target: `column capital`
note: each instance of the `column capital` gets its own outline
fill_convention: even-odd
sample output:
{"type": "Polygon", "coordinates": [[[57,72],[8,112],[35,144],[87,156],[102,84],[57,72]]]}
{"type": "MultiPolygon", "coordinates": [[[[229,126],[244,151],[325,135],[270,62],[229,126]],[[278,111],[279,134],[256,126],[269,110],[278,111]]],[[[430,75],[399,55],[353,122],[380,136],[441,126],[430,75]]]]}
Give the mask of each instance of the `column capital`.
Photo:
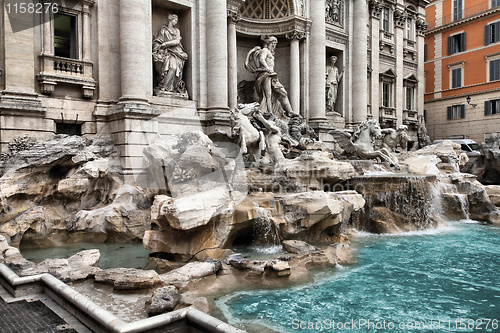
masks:
{"type": "Polygon", "coordinates": [[[88,13],[89,13],[90,7],[91,7],[95,4],[95,0],[84,0],[82,1],[83,5],[83,12],[88,13]]]}
{"type": "Polygon", "coordinates": [[[373,18],[380,19],[383,7],[381,1],[379,0],[370,0],[369,3],[369,5],[370,13],[373,18]]]}
{"type": "Polygon", "coordinates": [[[428,23],[426,23],[426,21],[419,18],[416,22],[416,31],[418,36],[420,36],[424,37],[425,35],[425,33],[428,27],[428,23]]]}
{"type": "Polygon", "coordinates": [[[241,15],[237,10],[231,9],[227,9],[227,12],[228,22],[232,23],[231,22],[235,23],[241,20],[242,16],[241,15]]]}
{"type": "Polygon", "coordinates": [[[396,9],[394,12],[394,23],[397,28],[404,28],[406,23],[407,15],[404,11],[400,9],[396,9]]]}
{"type": "Polygon", "coordinates": [[[288,32],[285,35],[286,38],[290,40],[299,40],[299,41],[306,38],[306,32],[297,30],[295,28],[295,30],[288,32]]]}

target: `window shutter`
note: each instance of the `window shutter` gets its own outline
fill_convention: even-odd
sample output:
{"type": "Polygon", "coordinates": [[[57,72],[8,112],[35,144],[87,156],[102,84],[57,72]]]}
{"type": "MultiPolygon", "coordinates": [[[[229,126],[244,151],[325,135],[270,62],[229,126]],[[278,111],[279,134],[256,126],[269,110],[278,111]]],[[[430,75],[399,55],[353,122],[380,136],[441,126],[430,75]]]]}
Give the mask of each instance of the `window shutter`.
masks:
{"type": "Polygon", "coordinates": [[[424,44],[424,61],[427,61],[427,56],[428,58],[427,51],[427,44],[424,44]]]}
{"type": "Polygon", "coordinates": [[[500,59],[495,59],[497,60],[492,60],[489,62],[490,66],[490,81],[495,81],[500,79],[500,59]]]}
{"type": "Polygon", "coordinates": [[[495,114],[500,114],[500,99],[497,99],[495,104],[496,106],[496,110],[495,114]]]}
{"type": "Polygon", "coordinates": [[[485,104],[484,109],[484,114],[485,116],[493,114],[492,113],[492,108],[491,101],[485,101],[484,106],[485,104]]]}
{"type": "Polygon", "coordinates": [[[463,105],[460,105],[460,118],[465,118],[465,104],[461,104],[463,105]]]}
{"type": "Polygon", "coordinates": [[[452,108],[453,107],[449,106],[447,108],[447,118],[448,120],[452,119],[453,115],[452,117],[452,108]]]}
{"type": "Polygon", "coordinates": [[[448,46],[447,44],[447,55],[449,55],[453,54],[452,45],[454,44],[452,43],[453,37],[451,36],[449,36],[447,42],[448,46]]]}
{"type": "Polygon", "coordinates": [[[464,33],[460,34],[460,47],[459,45],[460,49],[459,52],[461,52],[465,51],[466,47],[465,31],[464,33]]]}
{"type": "Polygon", "coordinates": [[[456,81],[457,87],[462,87],[462,68],[458,68],[460,69],[457,69],[457,83],[456,81]]]}
{"type": "Polygon", "coordinates": [[[485,26],[484,39],[484,41],[485,45],[489,45],[491,42],[492,26],[493,25],[489,24],[485,26]]]}
{"type": "Polygon", "coordinates": [[[491,28],[494,32],[492,38],[490,38],[491,42],[492,43],[500,41],[500,22],[497,22],[493,24],[491,28]]]}

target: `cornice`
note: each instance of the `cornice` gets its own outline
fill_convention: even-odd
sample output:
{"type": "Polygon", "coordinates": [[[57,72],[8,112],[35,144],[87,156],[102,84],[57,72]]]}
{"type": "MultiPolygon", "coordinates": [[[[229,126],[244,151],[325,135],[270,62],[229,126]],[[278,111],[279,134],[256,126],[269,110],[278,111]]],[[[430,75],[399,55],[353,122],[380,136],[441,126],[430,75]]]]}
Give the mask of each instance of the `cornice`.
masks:
{"type": "Polygon", "coordinates": [[[451,28],[467,23],[492,15],[496,13],[500,13],[500,7],[495,7],[483,12],[478,13],[474,15],[455,21],[445,24],[436,28],[431,29],[427,31],[426,30],[425,37],[426,37],[436,33],[438,33],[451,28]]]}
{"type": "Polygon", "coordinates": [[[238,33],[249,36],[273,35],[280,36],[284,36],[288,33],[296,32],[301,34],[309,33],[312,21],[300,16],[295,15],[277,19],[265,19],[267,20],[251,19],[243,16],[237,23],[236,28],[238,33]]]}

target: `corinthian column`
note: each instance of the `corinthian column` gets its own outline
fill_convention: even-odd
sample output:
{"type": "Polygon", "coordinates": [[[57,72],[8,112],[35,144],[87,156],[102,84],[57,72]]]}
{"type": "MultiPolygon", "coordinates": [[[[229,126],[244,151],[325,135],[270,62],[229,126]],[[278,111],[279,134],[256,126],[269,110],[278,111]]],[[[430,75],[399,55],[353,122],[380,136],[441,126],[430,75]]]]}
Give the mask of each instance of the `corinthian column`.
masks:
{"type": "Polygon", "coordinates": [[[151,0],[128,0],[120,2],[120,42],[121,86],[122,94],[121,101],[147,102],[148,97],[152,95],[152,44],[151,40],[152,36],[152,25],[151,0]]]}
{"type": "Polygon", "coordinates": [[[291,40],[290,45],[290,88],[289,97],[292,108],[295,112],[300,113],[300,40],[305,38],[305,33],[294,31],[286,34],[286,38],[291,40]]]}
{"type": "Polygon", "coordinates": [[[310,17],[312,21],[310,36],[309,89],[309,120],[313,122],[322,122],[326,121],[325,90],[325,76],[326,56],[325,31],[326,27],[325,18],[325,2],[321,0],[310,1],[310,17]]]}
{"type": "Polygon", "coordinates": [[[237,47],[236,26],[236,22],[240,20],[240,16],[238,12],[228,10],[228,90],[229,108],[234,109],[237,105],[237,83],[237,47]]]}
{"type": "Polygon", "coordinates": [[[207,87],[208,110],[228,110],[228,71],[226,70],[228,65],[228,34],[227,19],[226,0],[212,0],[206,1],[207,11],[206,29],[207,33],[207,87]]]}
{"type": "Polygon", "coordinates": [[[352,74],[352,122],[358,123],[367,119],[368,86],[367,73],[367,56],[368,54],[367,45],[368,27],[367,29],[368,17],[368,9],[366,0],[354,0],[353,9],[354,26],[353,27],[353,55],[352,59],[353,63],[352,68],[353,73],[352,74]]]}

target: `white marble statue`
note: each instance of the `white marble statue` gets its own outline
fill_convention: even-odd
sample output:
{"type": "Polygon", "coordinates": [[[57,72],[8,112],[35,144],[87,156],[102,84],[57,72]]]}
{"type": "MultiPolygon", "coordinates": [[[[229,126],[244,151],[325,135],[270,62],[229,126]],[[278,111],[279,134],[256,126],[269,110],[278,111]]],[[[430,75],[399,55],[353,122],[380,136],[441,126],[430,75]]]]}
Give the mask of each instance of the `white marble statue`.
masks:
{"type": "Polygon", "coordinates": [[[241,153],[248,156],[248,161],[253,162],[275,163],[284,159],[281,147],[282,135],[280,128],[274,121],[267,119],[263,116],[259,109],[259,103],[252,103],[248,104],[239,104],[232,112],[234,119],[237,124],[239,134],[238,143],[240,145],[241,153]],[[260,155],[264,151],[264,156],[260,155]]]}
{"type": "Polygon", "coordinates": [[[153,40],[153,59],[156,71],[159,75],[159,82],[155,90],[156,94],[160,95],[165,92],[170,93],[177,93],[187,97],[187,93],[184,82],[182,79],[184,65],[188,57],[182,46],[180,32],[175,26],[178,22],[178,16],[174,14],[169,14],[167,23],[160,28],[153,40]]]}
{"type": "Polygon", "coordinates": [[[259,97],[262,112],[274,113],[276,116],[280,117],[284,114],[289,117],[299,115],[292,108],[286,91],[283,85],[279,82],[277,74],[274,70],[275,58],[275,51],[278,40],[273,36],[265,36],[260,39],[263,41],[263,47],[257,46],[248,52],[245,62],[245,68],[255,75],[255,89],[259,97]]]}
{"type": "Polygon", "coordinates": [[[340,72],[338,68],[335,65],[337,61],[337,56],[331,56],[325,70],[326,78],[326,112],[335,112],[335,105],[337,98],[338,91],[338,87],[339,83],[343,76],[344,71],[340,72]]]}
{"type": "Polygon", "coordinates": [[[409,128],[405,125],[401,125],[396,129],[390,128],[386,128],[381,130],[384,136],[382,140],[382,147],[385,148],[391,152],[394,152],[397,146],[401,146],[405,150],[407,151],[408,143],[411,139],[407,132],[409,128]]]}
{"type": "Polygon", "coordinates": [[[327,22],[334,22],[339,23],[340,21],[340,0],[326,0],[325,5],[325,17],[327,22]]]}
{"type": "Polygon", "coordinates": [[[373,143],[373,138],[382,138],[382,131],[377,120],[371,119],[361,122],[352,136],[350,133],[336,129],[329,132],[345,152],[349,155],[357,156],[362,159],[379,159],[383,162],[387,162],[397,167],[398,160],[387,148],[375,149],[373,143]]]}

